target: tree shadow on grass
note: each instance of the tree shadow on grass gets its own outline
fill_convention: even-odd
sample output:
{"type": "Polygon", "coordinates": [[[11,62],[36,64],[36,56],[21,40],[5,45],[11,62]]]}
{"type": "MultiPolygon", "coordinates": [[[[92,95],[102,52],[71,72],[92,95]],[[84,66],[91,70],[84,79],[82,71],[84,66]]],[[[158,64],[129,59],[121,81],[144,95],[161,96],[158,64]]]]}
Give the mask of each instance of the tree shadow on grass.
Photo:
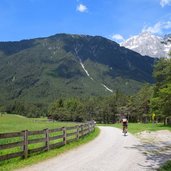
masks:
{"type": "Polygon", "coordinates": [[[163,128],[170,128],[171,130],[171,125],[158,125],[158,127],[163,128]]]}

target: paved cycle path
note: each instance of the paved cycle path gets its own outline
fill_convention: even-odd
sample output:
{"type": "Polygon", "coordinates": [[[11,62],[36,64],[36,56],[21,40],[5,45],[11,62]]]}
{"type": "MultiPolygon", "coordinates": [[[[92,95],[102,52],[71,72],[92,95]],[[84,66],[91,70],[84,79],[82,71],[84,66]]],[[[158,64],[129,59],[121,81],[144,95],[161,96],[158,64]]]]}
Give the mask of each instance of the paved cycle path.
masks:
{"type": "Polygon", "coordinates": [[[94,140],[86,144],[72,150],[61,155],[27,167],[19,170],[22,171],[136,171],[153,170],[152,167],[153,165],[150,160],[149,162],[143,152],[139,150],[140,143],[137,138],[132,135],[128,133],[128,136],[123,136],[121,130],[116,128],[104,126],[104,127],[100,126],[101,132],[99,136],[94,140]]]}

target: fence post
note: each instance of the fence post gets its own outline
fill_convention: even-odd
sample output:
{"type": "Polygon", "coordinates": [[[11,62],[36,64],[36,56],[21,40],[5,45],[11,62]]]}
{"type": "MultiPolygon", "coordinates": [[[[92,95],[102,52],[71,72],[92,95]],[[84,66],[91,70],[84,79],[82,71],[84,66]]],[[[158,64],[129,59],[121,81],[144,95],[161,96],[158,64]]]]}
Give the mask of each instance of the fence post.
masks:
{"type": "Polygon", "coordinates": [[[90,129],[90,133],[92,130],[92,122],[89,123],[90,129]]]}
{"type": "Polygon", "coordinates": [[[81,125],[81,136],[85,135],[84,134],[83,129],[83,125],[81,125]]]}
{"type": "Polygon", "coordinates": [[[93,121],[91,125],[92,127],[91,131],[94,131],[94,123],[93,121]]]}
{"type": "Polygon", "coordinates": [[[89,131],[89,128],[87,122],[85,125],[86,132],[85,130],[85,135],[87,135],[89,131]],[[88,127],[88,131],[87,129],[88,127]]]}
{"type": "Polygon", "coordinates": [[[22,157],[27,158],[28,156],[28,130],[24,130],[23,133],[23,141],[24,139],[23,144],[23,148],[24,156],[22,157]]]}
{"type": "Polygon", "coordinates": [[[88,124],[88,133],[90,133],[91,132],[90,127],[90,121],[88,124]]]}
{"type": "Polygon", "coordinates": [[[77,125],[77,140],[79,140],[79,125],[77,125]]]}
{"type": "Polygon", "coordinates": [[[96,131],[95,130],[96,123],[94,121],[92,124],[93,128],[92,131],[96,131]]]}
{"type": "Polygon", "coordinates": [[[63,127],[63,141],[66,146],[67,141],[66,138],[67,138],[66,135],[66,129],[67,128],[63,127]]]}
{"type": "Polygon", "coordinates": [[[47,129],[49,128],[45,129],[45,146],[47,151],[49,151],[49,129],[47,129]]]}

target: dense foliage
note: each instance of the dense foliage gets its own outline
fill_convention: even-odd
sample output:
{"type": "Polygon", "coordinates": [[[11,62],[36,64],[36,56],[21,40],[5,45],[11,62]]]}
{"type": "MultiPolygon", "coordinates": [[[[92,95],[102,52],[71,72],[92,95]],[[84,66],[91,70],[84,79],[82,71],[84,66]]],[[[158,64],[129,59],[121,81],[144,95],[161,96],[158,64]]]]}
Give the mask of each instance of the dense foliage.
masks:
{"type": "Polygon", "coordinates": [[[158,116],[166,118],[170,116],[171,116],[171,107],[170,109],[171,103],[171,59],[161,59],[155,66],[154,72],[154,76],[156,79],[156,84],[154,88],[154,94],[152,99],[151,100],[151,110],[158,114],[158,116]]]}
{"type": "Polygon", "coordinates": [[[57,120],[64,121],[64,120],[80,122],[93,119],[100,123],[111,123],[116,122],[117,116],[118,111],[121,111],[122,106],[126,105],[127,98],[124,95],[117,93],[113,95],[108,97],[93,97],[84,99],[78,98],[72,98],[63,100],[61,99],[56,101],[49,106],[48,113],[49,117],[57,120]]]}

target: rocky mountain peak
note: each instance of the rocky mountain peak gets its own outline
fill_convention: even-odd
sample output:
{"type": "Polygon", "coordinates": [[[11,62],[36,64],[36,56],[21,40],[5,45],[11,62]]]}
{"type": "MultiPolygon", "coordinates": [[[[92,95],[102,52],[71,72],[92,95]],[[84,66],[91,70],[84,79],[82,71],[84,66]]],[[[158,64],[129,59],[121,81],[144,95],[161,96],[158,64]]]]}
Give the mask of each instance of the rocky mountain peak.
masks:
{"type": "Polygon", "coordinates": [[[163,38],[152,34],[153,33],[147,32],[143,32],[138,35],[134,36],[130,38],[124,42],[121,43],[121,46],[123,46],[139,53],[144,56],[145,55],[157,58],[168,57],[168,54],[171,49],[171,42],[170,40],[171,38],[168,34],[168,36],[163,38]]]}

